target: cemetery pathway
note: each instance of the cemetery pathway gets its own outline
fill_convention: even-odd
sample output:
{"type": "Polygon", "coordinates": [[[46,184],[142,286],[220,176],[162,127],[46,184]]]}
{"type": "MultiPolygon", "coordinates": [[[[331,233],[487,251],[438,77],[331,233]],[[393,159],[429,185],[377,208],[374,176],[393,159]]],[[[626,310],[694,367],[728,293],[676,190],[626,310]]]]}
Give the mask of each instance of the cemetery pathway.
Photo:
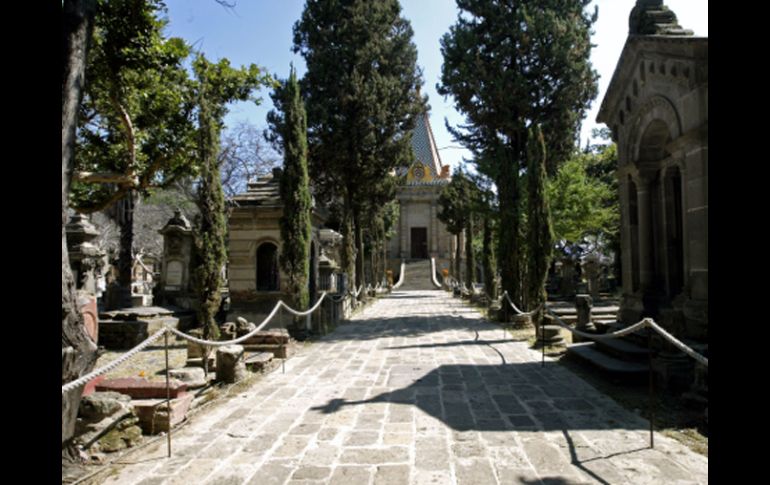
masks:
{"type": "Polygon", "coordinates": [[[654,450],[649,449],[648,422],[627,411],[554,361],[541,367],[540,354],[528,348],[527,343],[503,339],[501,328],[483,320],[480,314],[442,291],[398,291],[373,304],[337,330],[286,361],[285,375],[277,370],[226,403],[194,417],[194,421],[173,435],[173,457],[167,460],[165,439],[136,454],[103,482],[110,484],[218,484],[397,484],[626,484],[707,484],[709,460],[673,440],[656,433],[654,450]]]}

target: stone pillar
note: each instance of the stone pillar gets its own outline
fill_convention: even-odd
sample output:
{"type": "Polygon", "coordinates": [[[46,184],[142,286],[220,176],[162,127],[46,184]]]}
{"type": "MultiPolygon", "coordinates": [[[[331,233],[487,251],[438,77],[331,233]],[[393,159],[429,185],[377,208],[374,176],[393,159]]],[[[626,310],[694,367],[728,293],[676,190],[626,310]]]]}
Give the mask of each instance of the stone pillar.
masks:
{"type": "Polygon", "coordinates": [[[585,272],[586,278],[588,282],[588,290],[592,298],[596,300],[600,299],[599,291],[601,270],[602,270],[598,255],[592,253],[585,258],[582,267],[585,272]]]}
{"type": "Polygon", "coordinates": [[[649,290],[652,285],[654,272],[653,268],[652,237],[652,226],[650,192],[650,178],[646,176],[639,177],[637,189],[639,221],[639,258],[640,288],[643,292],[649,290]]]}
{"type": "Polygon", "coordinates": [[[576,297],[575,302],[577,313],[577,320],[576,329],[585,332],[595,332],[596,328],[592,322],[592,312],[593,300],[591,296],[586,294],[578,294],[576,297]]]}
{"type": "Polygon", "coordinates": [[[164,248],[162,260],[160,282],[160,298],[162,303],[171,303],[189,309],[193,307],[193,299],[191,281],[193,241],[192,228],[188,220],[182,214],[178,208],[173,216],[159,233],[164,236],[164,248]]]}
{"type": "Polygon", "coordinates": [[[220,347],[216,351],[216,370],[217,380],[227,383],[233,383],[242,380],[246,374],[245,364],[243,359],[244,355],[244,348],[240,345],[229,345],[220,347]]]}
{"type": "Polygon", "coordinates": [[[70,262],[77,289],[82,290],[92,295],[97,295],[97,282],[101,269],[102,260],[105,253],[91,242],[101,234],[89,220],[87,215],[75,214],[65,228],[70,262]]]}

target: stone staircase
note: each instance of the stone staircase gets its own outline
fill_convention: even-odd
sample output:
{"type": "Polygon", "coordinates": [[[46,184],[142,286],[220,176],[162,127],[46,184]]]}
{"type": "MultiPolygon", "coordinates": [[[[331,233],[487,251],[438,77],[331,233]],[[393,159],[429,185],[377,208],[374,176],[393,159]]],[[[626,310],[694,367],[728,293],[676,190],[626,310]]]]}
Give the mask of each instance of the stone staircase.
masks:
{"type": "MultiPolygon", "coordinates": [[[[572,344],[567,346],[568,355],[576,357],[587,362],[614,377],[637,377],[646,376],[649,368],[649,354],[647,346],[647,339],[649,328],[623,337],[612,339],[600,339],[572,344]]],[[[618,321],[611,315],[611,310],[617,311],[617,307],[607,305],[606,310],[602,311],[602,307],[593,307],[592,312],[592,320],[599,333],[606,333],[620,330],[626,326],[618,321]]]]}
{"type": "Polygon", "coordinates": [[[433,290],[437,289],[433,284],[431,280],[431,263],[430,259],[422,259],[418,260],[406,260],[405,269],[404,281],[397,291],[433,290]]]}

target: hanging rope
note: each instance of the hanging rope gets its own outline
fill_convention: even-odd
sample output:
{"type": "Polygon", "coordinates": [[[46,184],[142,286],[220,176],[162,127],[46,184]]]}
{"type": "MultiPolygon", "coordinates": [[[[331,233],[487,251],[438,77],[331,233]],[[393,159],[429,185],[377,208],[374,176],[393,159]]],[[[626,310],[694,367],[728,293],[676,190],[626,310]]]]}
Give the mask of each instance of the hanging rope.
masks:
{"type": "Polygon", "coordinates": [[[625,336],[648,327],[654,330],[658,333],[665,339],[682,351],[703,365],[708,367],[708,359],[695,351],[671,335],[657,324],[650,318],[645,318],[638,322],[621,330],[615,332],[604,334],[596,334],[583,332],[572,328],[564,322],[550,309],[547,306],[545,309],[555,320],[558,325],[577,335],[594,340],[608,340],[625,336]]]}
{"type": "Polygon", "coordinates": [[[235,344],[245,341],[266,326],[275,316],[280,308],[283,307],[292,314],[299,316],[305,316],[310,314],[319,308],[322,301],[328,293],[324,292],[314,306],[306,311],[302,312],[293,309],[286,304],[281,300],[278,301],[269,315],[264,319],[260,325],[248,333],[236,339],[225,341],[213,341],[200,339],[184,333],[168,325],[166,325],[160,330],[130,350],[114,361],[81,377],[62,386],[62,394],[66,393],[87,383],[94,378],[109,372],[113,370],[134,356],[168,332],[188,341],[205,346],[212,346],[216,347],[235,344]]]}

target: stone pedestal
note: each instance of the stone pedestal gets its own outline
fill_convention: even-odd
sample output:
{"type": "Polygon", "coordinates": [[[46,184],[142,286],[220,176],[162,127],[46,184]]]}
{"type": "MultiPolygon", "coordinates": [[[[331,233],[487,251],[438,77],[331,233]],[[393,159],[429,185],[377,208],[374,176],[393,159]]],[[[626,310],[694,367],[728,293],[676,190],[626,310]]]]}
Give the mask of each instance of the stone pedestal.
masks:
{"type": "Polygon", "coordinates": [[[587,256],[582,265],[582,267],[588,283],[588,291],[591,297],[596,300],[600,299],[599,290],[600,285],[601,265],[597,256],[592,254],[587,256]]]}
{"type": "Polygon", "coordinates": [[[534,347],[542,347],[544,343],[547,346],[566,346],[566,342],[562,335],[562,328],[558,325],[552,323],[553,317],[549,315],[544,315],[543,324],[537,327],[536,336],[537,340],[534,347]]]}
{"type": "MultiPolygon", "coordinates": [[[[577,313],[577,318],[576,329],[583,332],[587,332],[592,333],[597,331],[592,321],[592,312],[593,300],[591,296],[586,294],[578,294],[576,297],[575,302],[577,313]]],[[[581,342],[589,340],[573,333],[573,343],[581,342]]]]}
{"type": "Polygon", "coordinates": [[[518,314],[512,316],[512,328],[516,329],[530,328],[533,324],[532,320],[531,315],[527,314],[518,314]]]}
{"type": "Polygon", "coordinates": [[[246,375],[246,368],[243,360],[244,354],[244,348],[240,345],[230,345],[219,347],[216,352],[216,369],[217,380],[227,383],[234,383],[243,379],[246,375]]]}
{"type": "Polygon", "coordinates": [[[81,214],[75,214],[65,228],[70,262],[77,289],[82,290],[95,296],[98,292],[97,283],[101,271],[102,261],[105,253],[91,242],[99,236],[99,232],[86,216],[81,214]]]}

